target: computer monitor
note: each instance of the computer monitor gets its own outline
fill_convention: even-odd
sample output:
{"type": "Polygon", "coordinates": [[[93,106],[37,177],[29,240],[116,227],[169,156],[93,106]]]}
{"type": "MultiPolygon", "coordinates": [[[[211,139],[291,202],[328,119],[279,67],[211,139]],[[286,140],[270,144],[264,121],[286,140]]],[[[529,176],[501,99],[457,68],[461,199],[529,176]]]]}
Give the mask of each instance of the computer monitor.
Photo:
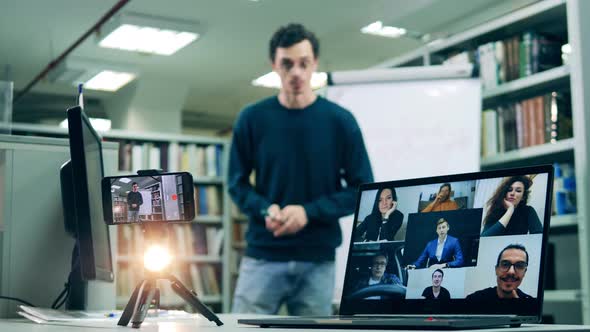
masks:
{"type": "Polygon", "coordinates": [[[72,269],[69,278],[70,295],[65,307],[72,310],[76,309],[81,310],[85,309],[87,280],[100,280],[112,282],[114,278],[108,226],[104,223],[101,188],[100,184],[103,177],[103,162],[101,138],[93,128],[88,118],[80,107],[74,107],[67,110],[70,151],[71,159],[63,165],[60,173],[64,214],[65,230],[77,240],[72,255],[72,269]]]}

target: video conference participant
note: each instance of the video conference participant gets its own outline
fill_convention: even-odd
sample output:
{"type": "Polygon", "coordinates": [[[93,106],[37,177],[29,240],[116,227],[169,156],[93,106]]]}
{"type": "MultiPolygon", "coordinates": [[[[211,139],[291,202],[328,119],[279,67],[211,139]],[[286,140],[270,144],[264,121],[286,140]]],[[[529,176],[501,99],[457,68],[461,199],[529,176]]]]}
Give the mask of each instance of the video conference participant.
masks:
{"type": "Polygon", "coordinates": [[[429,299],[433,300],[436,299],[447,300],[451,298],[449,291],[445,288],[441,286],[444,276],[444,272],[440,269],[436,269],[432,274],[432,286],[428,286],[423,290],[422,295],[425,299],[429,299]]]}
{"type": "Polygon", "coordinates": [[[450,198],[451,194],[451,183],[443,183],[440,187],[435,200],[420,212],[434,212],[454,210],[460,209],[458,205],[455,201],[450,198]]]}
{"type": "Polygon", "coordinates": [[[383,188],[378,190],[373,207],[372,212],[356,227],[357,241],[376,241],[385,240],[392,241],[402,224],[404,215],[397,208],[397,197],[395,188],[383,188]]]}
{"type": "Polygon", "coordinates": [[[488,288],[474,292],[466,297],[467,300],[476,301],[488,301],[496,299],[528,298],[532,297],[518,289],[524,278],[527,270],[529,258],[528,253],[523,245],[517,244],[510,244],[501,251],[498,256],[495,268],[497,279],[497,286],[488,288]]]}
{"type": "Polygon", "coordinates": [[[127,194],[128,213],[128,222],[136,222],[140,221],[139,216],[139,211],[140,207],[143,203],[143,199],[141,194],[138,190],[138,185],[135,181],[132,184],[132,191],[127,194]]]}
{"type": "Polygon", "coordinates": [[[435,269],[440,269],[450,267],[461,267],[463,264],[463,255],[460,244],[458,239],[447,234],[450,228],[448,221],[443,218],[440,218],[437,223],[436,230],[438,238],[428,242],[424,250],[418,259],[412,264],[406,267],[410,269],[429,267],[435,269]],[[426,266],[427,260],[429,266],[426,266]]]}
{"type": "Polygon", "coordinates": [[[245,255],[242,260],[233,303],[232,311],[238,313],[276,314],[282,304],[286,304],[290,315],[328,315],[332,313],[335,267],[335,250],[343,240],[338,219],[353,212],[355,206],[356,188],[362,183],[372,182],[373,178],[370,164],[360,129],[353,115],[347,110],[314,93],[311,87],[311,76],[318,66],[319,42],[313,33],[300,24],[290,24],[277,29],[269,43],[269,59],[282,84],[277,96],[270,97],[248,106],[241,111],[234,125],[229,164],[228,179],[229,193],[236,204],[249,218],[245,255]],[[250,175],[254,171],[256,175],[255,185],[250,184],[250,175]],[[347,187],[342,187],[342,179],[347,183],[347,187]]]}
{"type": "MultiPolygon", "coordinates": [[[[402,282],[396,275],[385,272],[386,270],[389,259],[386,252],[378,252],[372,259],[371,267],[371,271],[369,275],[363,276],[358,282],[354,288],[355,291],[371,286],[376,285],[382,285],[386,284],[393,285],[398,285],[403,286],[402,282]]],[[[372,297],[368,297],[365,299],[380,299],[382,296],[373,296],[372,297]]]]}
{"type": "Polygon", "coordinates": [[[534,208],[527,205],[527,202],[533,182],[528,176],[514,176],[506,179],[502,182],[488,202],[488,211],[484,220],[484,226],[481,236],[516,235],[542,233],[543,227],[534,208]]]}

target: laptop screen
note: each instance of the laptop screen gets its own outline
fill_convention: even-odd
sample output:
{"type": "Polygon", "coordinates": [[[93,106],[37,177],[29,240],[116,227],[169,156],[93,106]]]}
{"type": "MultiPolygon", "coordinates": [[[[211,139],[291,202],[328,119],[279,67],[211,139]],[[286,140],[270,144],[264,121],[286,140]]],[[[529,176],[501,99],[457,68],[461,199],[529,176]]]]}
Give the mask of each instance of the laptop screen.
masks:
{"type": "Polygon", "coordinates": [[[366,184],[360,187],[346,272],[340,313],[345,315],[354,314],[499,314],[540,315],[541,311],[545,247],[551,210],[551,195],[553,183],[553,166],[537,166],[524,168],[378,183],[366,184]]]}

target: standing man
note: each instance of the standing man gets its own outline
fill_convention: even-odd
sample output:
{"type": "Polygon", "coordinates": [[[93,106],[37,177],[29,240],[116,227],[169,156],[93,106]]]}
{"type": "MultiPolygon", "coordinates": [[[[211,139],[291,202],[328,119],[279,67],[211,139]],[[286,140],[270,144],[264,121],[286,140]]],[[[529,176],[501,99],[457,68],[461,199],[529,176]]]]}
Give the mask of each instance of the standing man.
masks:
{"type": "Polygon", "coordinates": [[[139,211],[140,207],[143,203],[143,199],[141,194],[138,190],[138,185],[135,181],[132,184],[132,191],[127,194],[128,214],[128,222],[140,222],[139,215],[139,211]]]}
{"type": "Polygon", "coordinates": [[[374,180],[361,132],[355,119],[349,111],[315,94],[311,87],[311,77],[318,65],[319,43],[315,35],[300,24],[290,24],[277,30],[270,41],[269,53],[272,69],[280,76],[282,85],[278,95],[262,100],[243,109],[235,123],[229,165],[229,192],[240,209],[249,216],[250,221],[246,238],[248,246],[241,264],[233,305],[233,312],[275,314],[284,302],[291,315],[330,315],[335,273],[334,269],[335,249],[342,241],[338,219],[353,212],[358,184],[374,180]],[[249,180],[252,170],[256,180],[252,186],[249,180]]]}

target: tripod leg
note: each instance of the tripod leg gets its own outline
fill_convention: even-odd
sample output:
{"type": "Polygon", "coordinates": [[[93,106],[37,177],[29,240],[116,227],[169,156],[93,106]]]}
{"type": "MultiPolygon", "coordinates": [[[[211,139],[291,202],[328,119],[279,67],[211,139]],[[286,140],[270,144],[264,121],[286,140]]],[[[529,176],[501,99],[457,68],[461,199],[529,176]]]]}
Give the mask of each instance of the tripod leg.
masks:
{"type": "Polygon", "coordinates": [[[144,289],[139,293],[141,293],[136,304],[131,321],[132,325],[132,328],[139,328],[147,315],[149,308],[153,298],[157,291],[156,280],[149,280],[145,282],[144,289]]]}
{"type": "Polygon", "coordinates": [[[142,287],[145,282],[145,280],[144,280],[138,284],[135,288],[129,300],[126,305],[124,310],[118,322],[118,325],[123,326],[127,326],[134,312],[134,308],[136,307],[136,303],[139,296],[139,293],[142,288],[142,287]]]}
{"type": "Polygon", "coordinates": [[[187,302],[201,314],[209,320],[215,322],[219,326],[223,325],[223,322],[206,306],[200,301],[195,293],[188,290],[180,280],[173,276],[169,274],[168,279],[170,280],[172,288],[177,294],[187,302]]]}

